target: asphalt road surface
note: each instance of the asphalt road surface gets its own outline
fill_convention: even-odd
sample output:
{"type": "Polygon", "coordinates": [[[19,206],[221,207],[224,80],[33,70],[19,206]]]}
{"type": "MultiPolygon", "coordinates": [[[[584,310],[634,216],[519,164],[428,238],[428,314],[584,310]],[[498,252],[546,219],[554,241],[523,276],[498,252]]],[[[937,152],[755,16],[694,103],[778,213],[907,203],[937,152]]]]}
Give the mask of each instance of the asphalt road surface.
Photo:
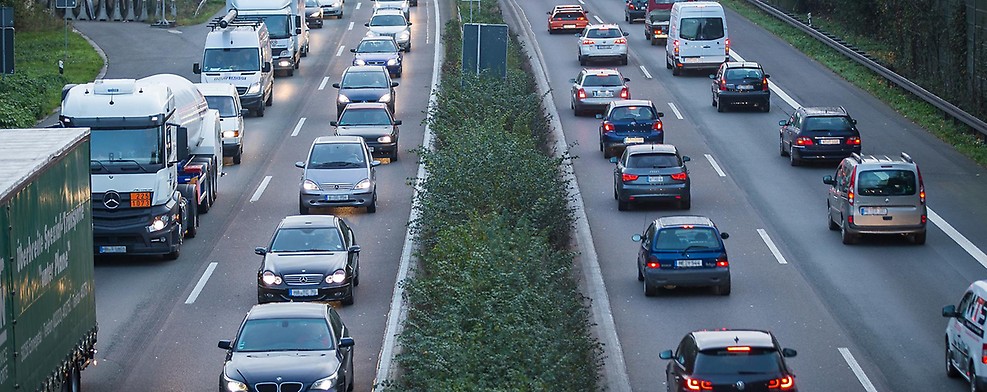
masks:
{"type": "MultiPolygon", "coordinates": [[[[332,87],[353,58],[349,50],[364,36],[373,5],[369,0],[347,0],[342,20],[326,19],[324,29],[311,29],[311,51],[293,77],[275,77],[274,103],[262,118],[247,117],[242,165],[226,165],[216,206],[202,218],[198,236],[186,242],[179,260],[165,261],[159,258],[99,258],[96,262],[97,307],[100,330],[96,365],[83,373],[83,389],[98,391],[148,390],[163,391],[213,390],[217,387],[225,351],[215,347],[219,339],[232,339],[247,310],[256,303],[256,272],[262,258],[252,253],[255,246],[266,246],[277,224],[285,216],[297,214],[298,187],[301,171],[293,163],[302,160],[315,137],[330,134],[329,121],[335,118],[335,91],[332,87]],[[206,276],[205,284],[195,296],[194,287],[206,276]]],[[[338,309],[355,340],[356,391],[371,390],[410,210],[412,191],[406,180],[416,175],[417,161],[408,150],[418,147],[423,139],[423,122],[431,80],[435,38],[434,2],[423,1],[411,11],[414,50],[405,55],[404,71],[397,89],[396,118],[402,120],[400,144],[403,159],[378,166],[378,213],[346,208],[329,211],[345,218],[354,228],[363,251],[361,255],[361,286],[356,289],[355,305],[338,309]]],[[[75,26],[103,48],[109,59],[106,78],[138,78],[158,73],[174,73],[198,82],[198,75],[192,74],[192,63],[199,61],[208,28],[202,25],[160,30],[136,23],[79,22],[75,26]]],[[[454,14],[444,9],[443,17],[454,14]]]]}

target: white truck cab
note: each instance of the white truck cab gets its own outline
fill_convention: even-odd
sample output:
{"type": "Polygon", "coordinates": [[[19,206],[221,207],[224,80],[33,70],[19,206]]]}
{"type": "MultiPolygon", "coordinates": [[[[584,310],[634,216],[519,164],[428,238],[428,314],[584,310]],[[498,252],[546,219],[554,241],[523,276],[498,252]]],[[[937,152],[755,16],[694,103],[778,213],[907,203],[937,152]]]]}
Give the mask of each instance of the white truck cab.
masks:
{"type": "Polygon", "coordinates": [[[288,76],[292,76],[295,69],[299,68],[300,58],[306,56],[309,50],[309,31],[304,19],[306,9],[304,0],[226,0],[226,12],[236,10],[239,18],[245,19],[249,18],[263,20],[267,27],[271,39],[270,44],[274,60],[274,69],[283,72],[288,76]]]}
{"type": "Polygon", "coordinates": [[[670,13],[668,37],[666,41],[666,67],[672,70],[673,75],[679,75],[683,69],[712,69],[717,68],[729,58],[729,51],[730,43],[725,14],[723,8],[719,3],[710,1],[674,2],[670,13]]]}
{"type": "Polygon", "coordinates": [[[210,109],[218,110],[222,132],[223,156],[232,158],[234,164],[240,164],[243,150],[242,144],[244,133],[244,122],[241,103],[236,87],[229,83],[197,83],[196,86],[205,98],[210,109]]]}
{"type": "Polygon", "coordinates": [[[200,75],[200,83],[208,83],[233,84],[240,96],[240,102],[256,116],[263,116],[265,108],[273,103],[274,72],[272,66],[273,59],[268,29],[262,21],[249,19],[236,19],[236,14],[232,13],[223,18],[215,20],[208,25],[212,30],[207,34],[203,52],[202,63],[193,63],[193,72],[200,75]]]}
{"type": "Polygon", "coordinates": [[[987,390],[987,340],[984,335],[985,322],[987,321],[987,280],[980,280],[971,284],[965,292],[958,305],[948,305],[943,308],[942,315],[949,319],[945,333],[945,364],[947,376],[953,378],[962,376],[971,382],[970,390],[974,392],[987,390]]]}

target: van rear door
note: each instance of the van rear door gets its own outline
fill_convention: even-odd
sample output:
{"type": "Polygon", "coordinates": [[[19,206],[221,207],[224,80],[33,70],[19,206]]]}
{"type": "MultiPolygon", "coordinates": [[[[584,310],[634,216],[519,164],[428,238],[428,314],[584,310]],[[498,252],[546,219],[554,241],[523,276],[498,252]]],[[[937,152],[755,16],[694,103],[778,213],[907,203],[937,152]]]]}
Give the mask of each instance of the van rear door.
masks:
{"type": "Polygon", "coordinates": [[[683,12],[681,17],[678,21],[680,44],[679,48],[680,60],[683,64],[695,63],[710,64],[717,64],[726,61],[727,28],[721,9],[719,13],[715,8],[704,9],[696,9],[689,12],[683,12]]]}

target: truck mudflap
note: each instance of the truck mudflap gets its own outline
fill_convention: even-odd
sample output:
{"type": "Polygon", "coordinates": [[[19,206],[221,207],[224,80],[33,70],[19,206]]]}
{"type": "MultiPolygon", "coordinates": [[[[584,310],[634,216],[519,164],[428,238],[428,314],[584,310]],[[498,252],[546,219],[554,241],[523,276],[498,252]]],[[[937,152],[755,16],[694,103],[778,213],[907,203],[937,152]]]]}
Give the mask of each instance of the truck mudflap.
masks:
{"type": "Polygon", "coordinates": [[[57,368],[51,373],[38,390],[38,392],[53,392],[65,390],[73,391],[72,385],[79,385],[80,372],[95,362],[97,336],[98,326],[94,325],[80,340],[69,354],[65,358],[57,368]],[[66,390],[63,386],[70,386],[66,390]]]}

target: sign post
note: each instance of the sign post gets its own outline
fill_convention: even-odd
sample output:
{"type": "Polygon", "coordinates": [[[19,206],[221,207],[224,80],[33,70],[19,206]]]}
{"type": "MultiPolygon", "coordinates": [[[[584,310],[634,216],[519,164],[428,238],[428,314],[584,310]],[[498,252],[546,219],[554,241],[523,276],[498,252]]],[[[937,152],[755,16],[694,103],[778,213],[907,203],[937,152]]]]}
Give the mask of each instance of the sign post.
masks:
{"type": "Polygon", "coordinates": [[[12,7],[0,7],[0,80],[4,80],[6,75],[14,73],[14,15],[12,7]]]}
{"type": "Polygon", "coordinates": [[[64,74],[64,64],[67,60],[68,42],[68,9],[74,9],[77,5],[77,0],[56,0],[54,8],[63,10],[64,28],[64,49],[62,59],[58,64],[60,74],[64,74]]]}

